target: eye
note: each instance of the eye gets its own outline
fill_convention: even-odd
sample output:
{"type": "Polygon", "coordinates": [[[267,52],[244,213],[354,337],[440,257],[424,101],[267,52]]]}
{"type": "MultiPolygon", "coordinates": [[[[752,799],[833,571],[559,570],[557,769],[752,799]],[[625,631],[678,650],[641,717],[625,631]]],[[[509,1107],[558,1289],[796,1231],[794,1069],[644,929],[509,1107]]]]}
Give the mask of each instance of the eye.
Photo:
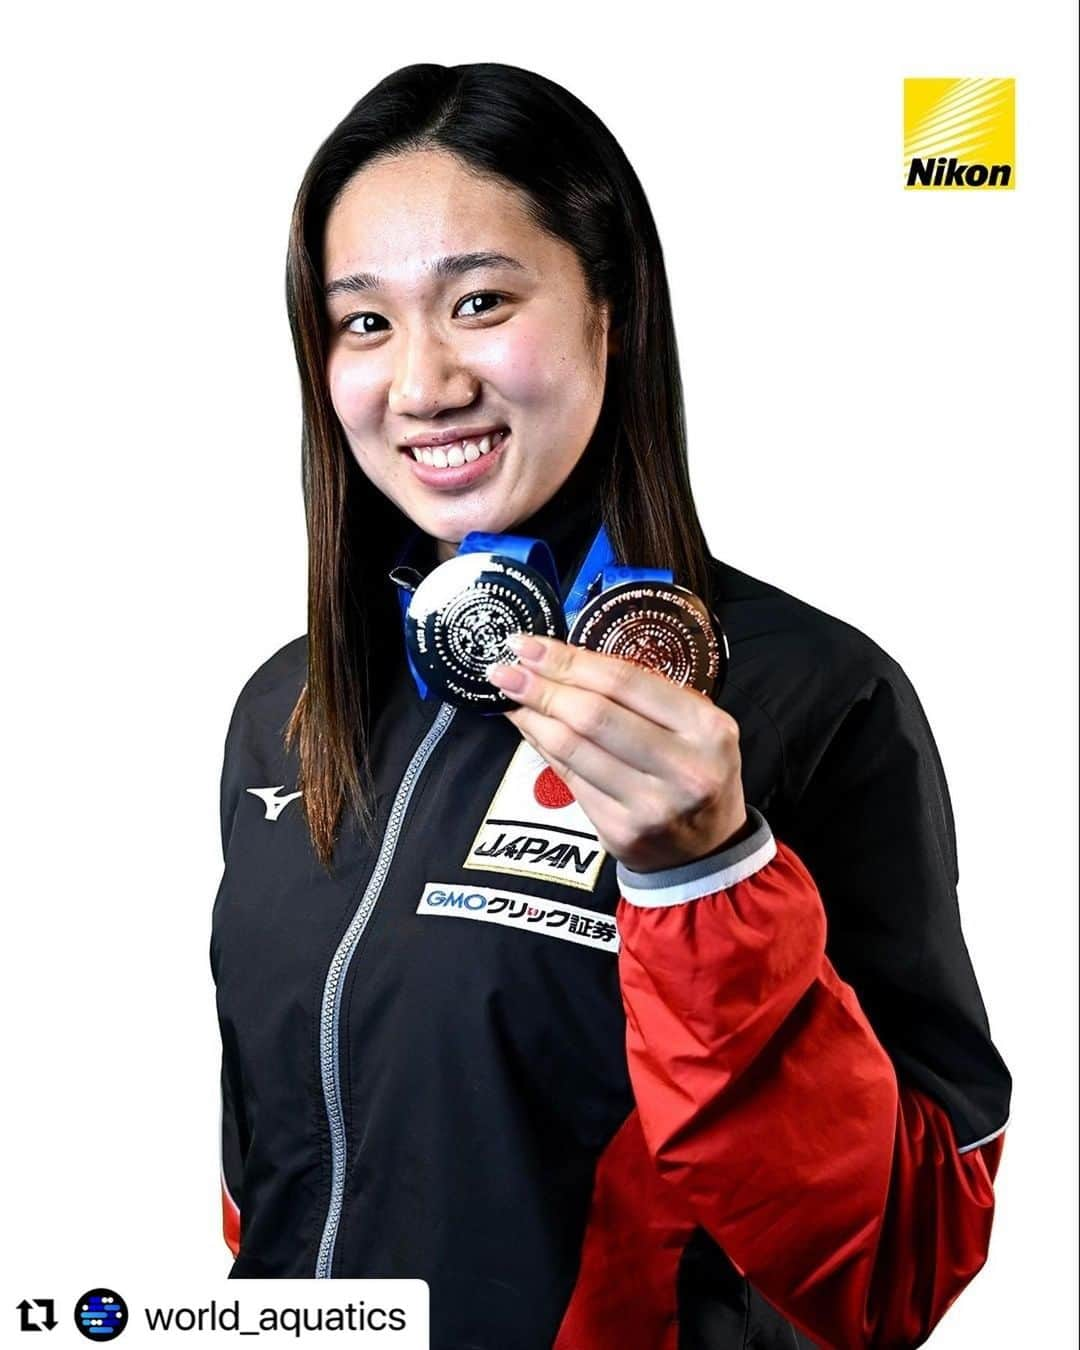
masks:
{"type": "MultiPolygon", "coordinates": [[[[379,325],[386,325],[387,321],[383,316],[374,312],[360,312],[348,315],[340,321],[339,330],[359,336],[368,336],[380,331],[379,325]]],[[[506,298],[499,293],[491,292],[478,292],[466,297],[459,303],[459,307],[473,305],[473,310],[464,313],[462,317],[481,317],[495,308],[506,298]],[[481,308],[474,307],[481,302],[488,302],[481,308]]]]}
{"type": "MultiPolygon", "coordinates": [[[[460,305],[469,305],[476,301],[485,300],[495,300],[496,306],[503,298],[500,294],[492,292],[478,292],[462,300],[460,305]]],[[[464,317],[477,317],[490,311],[492,307],[490,305],[479,311],[475,309],[470,313],[465,314],[464,317]]]]}
{"type": "Polygon", "coordinates": [[[354,333],[362,336],[379,330],[370,326],[370,321],[386,322],[382,316],[372,312],[364,312],[350,315],[342,320],[340,326],[341,331],[354,333]],[[354,328],[354,324],[361,325],[354,328]]]}

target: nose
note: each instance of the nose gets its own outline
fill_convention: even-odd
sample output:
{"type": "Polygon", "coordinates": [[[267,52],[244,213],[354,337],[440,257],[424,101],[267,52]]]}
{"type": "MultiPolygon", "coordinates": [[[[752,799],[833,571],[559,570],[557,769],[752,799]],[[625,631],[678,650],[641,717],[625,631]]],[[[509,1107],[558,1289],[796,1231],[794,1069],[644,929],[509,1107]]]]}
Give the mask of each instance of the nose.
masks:
{"type": "Polygon", "coordinates": [[[394,416],[428,418],[445,407],[464,407],[475,399],[477,382],[461,360],[452,345],[430,329],[422,326],[405,336],[400,343],[388,397],[389,410],[394,416]]]}

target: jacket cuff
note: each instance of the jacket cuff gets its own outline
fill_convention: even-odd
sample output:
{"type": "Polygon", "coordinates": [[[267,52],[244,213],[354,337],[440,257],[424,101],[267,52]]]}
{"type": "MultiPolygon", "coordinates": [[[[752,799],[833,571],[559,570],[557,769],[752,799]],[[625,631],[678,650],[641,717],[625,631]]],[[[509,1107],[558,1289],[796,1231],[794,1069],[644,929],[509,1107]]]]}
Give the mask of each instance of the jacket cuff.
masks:
{"type": "Polygon", "coordinates": [[[616,874],[622,896],[632,905],[651,908],[677,905],[729,888],[760,870],[776,855],[777,846],[769,824],[757,809],[748,803],[746,809],[753,825],[751,833],[738,843],[677,867],[651,872],[637,872],[617,862],[616,874]]]}

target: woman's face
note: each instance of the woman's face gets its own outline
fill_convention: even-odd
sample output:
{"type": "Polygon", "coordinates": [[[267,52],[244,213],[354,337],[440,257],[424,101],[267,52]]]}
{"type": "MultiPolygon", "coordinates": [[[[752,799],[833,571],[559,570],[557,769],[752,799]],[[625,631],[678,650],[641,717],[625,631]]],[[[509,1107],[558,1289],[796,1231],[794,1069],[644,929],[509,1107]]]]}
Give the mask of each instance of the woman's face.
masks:
{"type": "Polygon", "coordinates": [[[323,260],[330,334],[327,369],[330,396],[353,455],[368,478],[437,543],[440,559],[452,556],[464,535],[473,530],[504,532],[542,506],[566,479],[589,442],[602,406],[608,350],[608,310],[601,309],[589,334],[590,311],[581,265],[570,246],[545,234],[528,218],[520,194],[499,181],[477,176],[447,152],[427,150],[368,165],[353,177],[327,220],[323,260]]]}

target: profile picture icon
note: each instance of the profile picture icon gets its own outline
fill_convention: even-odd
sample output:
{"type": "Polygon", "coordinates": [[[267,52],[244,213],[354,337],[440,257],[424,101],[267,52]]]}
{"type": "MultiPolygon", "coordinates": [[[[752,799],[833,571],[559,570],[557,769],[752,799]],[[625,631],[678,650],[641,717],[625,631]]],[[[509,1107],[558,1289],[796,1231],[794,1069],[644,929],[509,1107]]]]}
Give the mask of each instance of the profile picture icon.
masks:
{"type": "Polygon", "coordinates": [[[82,1335],[91,1340],[102,1342],[114,1339],[121,1334],[127,1325],[128,1311],[125,1301],[113,1290],[106,1288],[96,1288],[87,1292],[77,1300],[74,1311],[75,1324],[82,1335]]]}

